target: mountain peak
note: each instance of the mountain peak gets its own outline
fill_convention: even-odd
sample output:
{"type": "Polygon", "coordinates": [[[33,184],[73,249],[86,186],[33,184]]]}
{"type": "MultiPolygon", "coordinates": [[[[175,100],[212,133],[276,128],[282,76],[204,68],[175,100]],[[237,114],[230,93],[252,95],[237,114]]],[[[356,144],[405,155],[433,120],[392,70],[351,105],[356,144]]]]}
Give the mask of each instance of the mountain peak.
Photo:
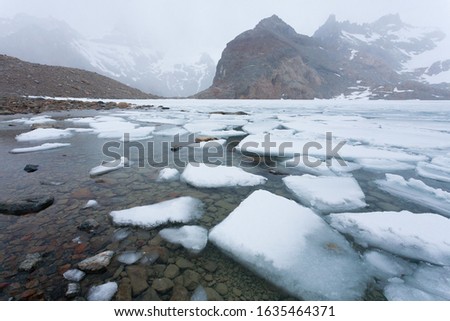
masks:
{"type": "Polygon", "coordinates": [[[266,30],[277,33],[281,34],[290,35],[297,35],[296,31],[289,25],[276,15],[275,14],[270,17],[266,18],[262,20],[256,25],[255,30],[266,30]]]}
{"type": "Polygon", "coordinates": [[[401,19],[399,14],[397,13],[395,14],[390,14],[383,16],[374,22],[373,25],[377,27],[387,28],[392,27],[400,27],[404,25],[404,23],[401,19]]]}

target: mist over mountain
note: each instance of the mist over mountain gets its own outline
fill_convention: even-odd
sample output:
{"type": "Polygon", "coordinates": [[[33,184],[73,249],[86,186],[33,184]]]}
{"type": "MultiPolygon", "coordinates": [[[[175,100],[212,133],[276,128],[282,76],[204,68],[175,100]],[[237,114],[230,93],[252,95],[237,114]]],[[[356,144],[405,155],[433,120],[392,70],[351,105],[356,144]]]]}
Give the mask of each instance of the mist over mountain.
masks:
{"type": "Polygon", "coordinates": [[[441,31],[430,28],[418,28],[404,23],[398,15],[387,15],[372,23],[357,24],[346,21],[339,23],[333,15],[311,37],[299,34],[291,27],[275,15],[259,22],[254,29],[244,32],[228,43],[217,66],[213,86],[196,96],[200,98],[222,98],[275,99],[282,98],[301,99],[345,97],[350,98],[395,99],[450,99],[450,55],[446,49],[446,35],[441,31]]]}
{"type": "Polygon", "coordinates": [[[151,39],[133,30],[127,30],[126,23],[120,23],[108,34],[99,39],[88,39],[77,32],[64,22],[53,18],[36,18],[28,15],[20,14],[11,19],[0,19],[0,53],[19,58],[30,62],[60,66],[79,68],[99,73],[146,92],[168,97],[180,97],[192,95],[206,88],[211,84],[214,75],[215,63],[207,53],[183,56],[182,60],[156,48],[151,39]]]}

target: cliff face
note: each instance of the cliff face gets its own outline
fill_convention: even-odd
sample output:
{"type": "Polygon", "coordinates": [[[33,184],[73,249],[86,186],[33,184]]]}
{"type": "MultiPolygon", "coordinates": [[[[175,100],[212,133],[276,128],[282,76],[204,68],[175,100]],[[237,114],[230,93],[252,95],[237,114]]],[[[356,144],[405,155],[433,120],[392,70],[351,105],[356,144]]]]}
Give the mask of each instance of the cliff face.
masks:
{"type": "Polygon", "coordinates": [[[147,94],[104,76],[91,72],[73,68],[59,67],[30,63],[11,57],[4,55],[0,55],[0,96],[39,96],[62,97],[85,98],[101,98],[122,99],[129,98],[144,99],[155,98],[155,96],[147,94]]]}
{"type": "Polygon", "coordinates": [[[362,95],[369,98],[402,99],[410,98],[429,99],[449,99],[450,92],[446,86],[435,86],[419,82],[416,75],[405,72],[404,63],[409,60],[408,51],[416,54],[432,49],[435,43],[442,39],[442,33],[432,30],[415,39],[411,38],[406,42],[396,36],[396,32],[402,34],[411,27],[402,23],[398,16],[386,16],[371,24],[358,25],[347,22],[339,23],[333,16],[311,37],[298,34],[292,28],[275,15],[261,21],[254,29],[244,32],[228,43],[217,66],[215,77],[211,87],[195,96],[199,98],[246,99],[297,99],[332,98],[337,96],[362,95]]]}

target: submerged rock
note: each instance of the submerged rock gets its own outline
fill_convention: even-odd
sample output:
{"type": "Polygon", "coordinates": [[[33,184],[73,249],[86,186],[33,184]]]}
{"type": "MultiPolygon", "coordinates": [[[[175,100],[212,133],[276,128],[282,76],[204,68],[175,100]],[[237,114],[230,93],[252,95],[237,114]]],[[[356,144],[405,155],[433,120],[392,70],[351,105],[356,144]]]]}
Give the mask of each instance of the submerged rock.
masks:
{"type": "Polygon", "coordinates": [[[28,172],[29,173],[34,172],[38,170],[39,165],[28,164],[24,167],[24,171],[28,172]]]}
{"type": "Polygon", "coordinates": [[[98,227],[99,225],[99,223],[94,219],[90,218],[81,223],[78,227],[78,229],[85,231],[91,231],[98,227]]]}
{"type": "Polygon", "coordinates": [[[32,253],[34,254],[27,254],[25,260],[21,262],[18,269],[20,270],[18,271],[32,272],[30,271],[34,270],[37,265],[42,259],[42,258],[41,254],[37,253],[32,253]]]}
{"type": "Polygon", "coordinates": [[[112,251],[105,251],[94,256],[86,259],[79,263],[78,264],[78,268],[86,272],[98,272],[104,270],[110,263],[112,256],[113,258],[114,252],[112,251]]]}
{"type": "Polygon", "coordinates": [[[81,288],[79,284],[77,283],[69,283],[67,289],[66,294],[65,294],[67,298],[73,298],[77,296],[78,296],[81,291],[81,288]]]}
{"type": "Polygon", "coordinates": [[[54,196],[35,196],[29,197],[24,199],[13,202],[0,202],[0,213],[12,215],[20,215],[32,213],[36,213],[50,206],[54,203],[54,196]]]}

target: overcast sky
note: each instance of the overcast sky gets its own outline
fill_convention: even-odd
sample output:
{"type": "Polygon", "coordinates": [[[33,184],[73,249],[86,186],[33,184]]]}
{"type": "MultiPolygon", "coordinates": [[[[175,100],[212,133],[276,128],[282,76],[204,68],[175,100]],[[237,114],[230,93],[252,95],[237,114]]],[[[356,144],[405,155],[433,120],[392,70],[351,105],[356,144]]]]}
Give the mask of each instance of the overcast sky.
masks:
{"type": "Polygon", "coordinates": [[[121,25],[130,30],[139,30],[158,46],[178,51],[208,52],[217,60],[226,44],[243,31],[253,28],[261,19],[276,14],[295,29],[299,33],[310,35],[324,22],[330,14],[336,14],[338,20],[348,20],[356,22],[371,22],[383,15],[391,13],[399,13],[403,21],[413,25],[438,27],[450,36],[450,0],[376,0],[215,0],[12,0],[0,0],[0,17],[11,17],[20,12],[41,17],[53,17],[64,21],[84,35],[91,37],[99,37],[111,31],[115,25],[121,25]]]}

